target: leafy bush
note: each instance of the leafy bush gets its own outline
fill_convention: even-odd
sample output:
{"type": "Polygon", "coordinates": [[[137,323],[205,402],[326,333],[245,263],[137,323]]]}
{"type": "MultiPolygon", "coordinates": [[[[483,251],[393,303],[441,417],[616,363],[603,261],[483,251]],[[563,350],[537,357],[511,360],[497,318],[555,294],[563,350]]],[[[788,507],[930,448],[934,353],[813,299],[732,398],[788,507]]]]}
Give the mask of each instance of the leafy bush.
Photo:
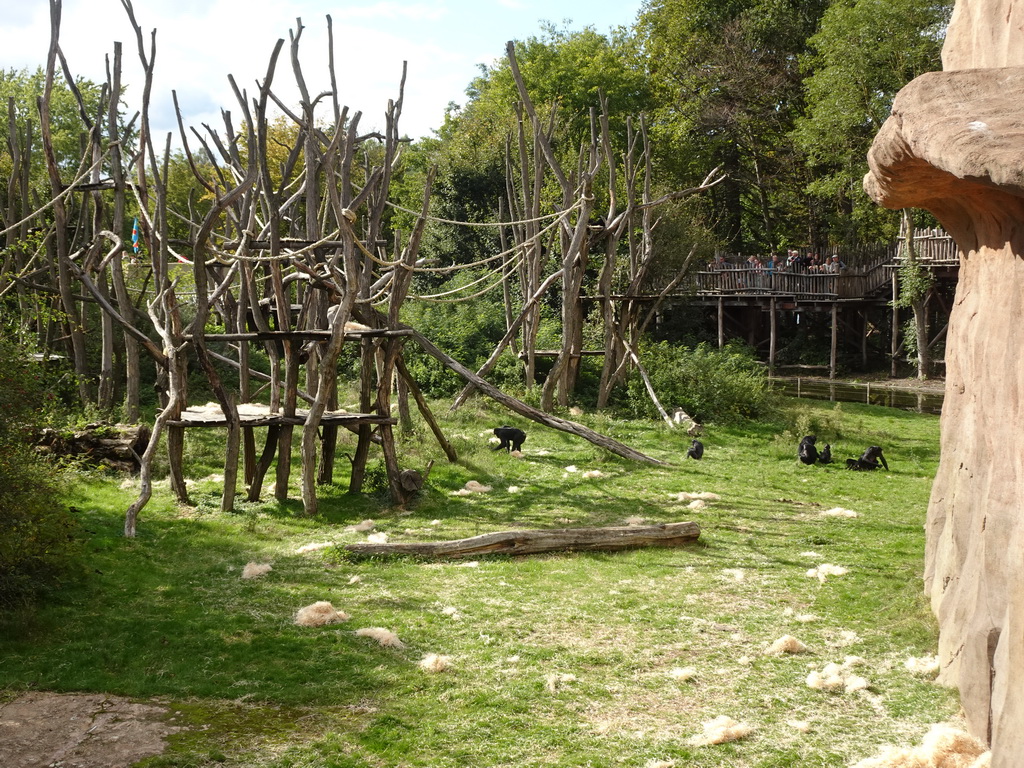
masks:
{"type": "MultiPolygon", "coordinates": [[[[423,334],[447,354],[474,371],[484,363],[506,331],[504,311],[500,303],[500,292],[493,291],[483,296],[454,302],[462,294],[453,294],[444,302],[408,302],[403,309],[403,320],[423,334]]],[[[434,397],[452,396],[461,390],[465,382],[457,375],[410,343],[405,347],[406,361],[410,371],[423,391],[434,397]]],[[[487,379],[499,386],[517,380],[517,364],[509,350],[502,358],[487,379]]],[[[441,293],[467,286],[466,295],[480,290],[480,286],[467,287],[475,276],[465,271],[434,292],[441,293]]]]}
{"type": "Polygon", "coordinates": [[[61,502],[62,482],[59,470],[38,458],[31,447],[31,435],[40,418],[40,409],[48,398],[39,367],[17,345],[6,339],[0,339],[0,605],[11,605],[29,602],[45,590],[57,586],[74,565],[78,544],[75,520],[61,502]]]}
{"type": "MultiPolygon", "coordinates": [[[[729,345],[720,350],[703,343],[692,348],[660,341],[642,346],[640,357],[661,403],[666,410],[681,408],[698,421],[732,422],[742,419],[760,419],[771,413],[775,402],[766,371],[745,348],[729,345]]],[[[638,372],[634,372],[628,383],[628,404],[633,415],[640,417],[657,417],[657,411],[638,372]]]]}

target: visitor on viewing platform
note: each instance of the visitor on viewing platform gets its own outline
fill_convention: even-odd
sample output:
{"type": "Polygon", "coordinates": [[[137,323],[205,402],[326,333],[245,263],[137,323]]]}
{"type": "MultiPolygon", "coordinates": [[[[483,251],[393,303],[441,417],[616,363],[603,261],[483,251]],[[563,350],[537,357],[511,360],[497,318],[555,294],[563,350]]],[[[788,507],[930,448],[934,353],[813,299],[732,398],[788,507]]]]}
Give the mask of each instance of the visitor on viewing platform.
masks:
{"type": "Polygon", "coordinates": [[[833,255],[829,261],[824,267],[824,271],[825,271],[831,274],[838,274],[847,267],[840,259],[838,255],[833,255]]]}

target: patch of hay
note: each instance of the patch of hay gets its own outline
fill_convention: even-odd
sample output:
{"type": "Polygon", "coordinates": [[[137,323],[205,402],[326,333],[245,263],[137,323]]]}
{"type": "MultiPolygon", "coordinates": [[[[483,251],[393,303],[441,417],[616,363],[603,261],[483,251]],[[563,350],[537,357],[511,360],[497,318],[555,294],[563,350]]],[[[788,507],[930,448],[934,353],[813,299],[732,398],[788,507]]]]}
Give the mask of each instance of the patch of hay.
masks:
{"type": "Polygon", "coordinates": [[[594,479],[606,477],[605,473],[604,473],[599,470],[590,470],[583,473],[582,476],[583,479],[594,479]]]}
{"type": "Polygon", "coordinates": [[[808,721],[794,720],[789,720],[785,723],[792,728],[802,733],[809,733],[811,729],[811,725],[808,721]]]}
{"type": "Polygon", "coordinates": [[[812,670],[806,678],[807,687],[818,690],[829,691],[836,691],[843,690],[846,694],[868,689],[871,684],[864,678],[850,673],[850,668],[864,662],[861,658],[851,656],[846,659],[843,664],[829,663],[820,671],[812,670]]]}
{"type": "Polygon", "coordinates": [[[709,492],[680,492],[676,494],[669,494],[669,497],[677,501],[693,501],[697,500],[706,501],[721,501],[720,495],[709,492]]]}
{"type": "Polygon", "coordinates": [[[389,647],[399,649],[404,648],[405,645],[396,634],[385,628],[377,627],[372,627],[368,628],[362,628],[355,631],[356,636],[367,637],[374,640],[383,647],[389,647]]]}
{"type": "Polygon", "coordinates": [[[455,567],[474,568],[478,568],[480,565],[479,561],[470,561],[466,562],[455,564],[455,567]]]}
{"type": "Polygon", "coordinates": [[[493,436],[489,437],[488,442],[495,445],[500,444],[501,440],[496,436],[491,435],[493,436]]]}
{"type": "Polygon", "coordinates": [[[519,458],[523,457],[523,452],[520,450],[511,450],[509,453],[510,456],[515,458],[519,458]]]}
{"type": "Polygon", "coordinates": [[[386,544],[388,540],[388,534],[383,532],[377,532],[367,536],[367,542],[375,544],[386,544]]]}
{"type": "Polygon", "coordinates": [[[566,467],[564,471],[567,473],[575,473],[579,470],[578,469],[575,465],[570,465],[566,467]]]}
{"type": "Polygon", "coordinates": [[[692,667],[675,667],[669,671],[669,676],[675,680],[681,682],[686,682],[697,676],[697,670],[692,667]]]}
{"type": "Polygon", "coordinates": [[[979,740],[963,731],[944,724],[932,725],[919,747],[909,748],[887,747],[879,755],[858,762],[851,768],[983,768],[990,764],[990,754],[979,740]]]}
{"type": "Polygon", "coordinates": [[[548,691],[553,694],[569,683],[577,681],[577,677],[573,674],[569,673],[552,673],[545,676],[545,686],[548,691]]]}
{"type": "Polygon", "coordinates": [[[358,575],[354,575],[349,578],[348,583],[350,585],[354,585],[362,582],[362,578],[358,575]]]}
{"type": "Polygon", "coordinates": [[[507,492],[511,494],[515,494],[520,492],[522,490],[521,487],[512,485],[514,486],[508,486],[507,492]]]}
{"type": "Polygon", "coordinates": [[[806,645],[796,638],[790,635],[784,635],[772,643],[766,651],[767,655],[779,656],[786,654],[794,654],[803,653],[808,650],[806,645]]]}
{"type": "Polygon", "coordinates": [[[297,625],[311,627],[322,626],[349,620],[349,615],[341,611],[337,611],[329,601],[319,601],[302,608],[297,612],[294,622],[297,625]]]}
{"type": "Polygon", "coordinates": [[[569,415],[574,417],[578,417],[584,415],[584,411],[578,407],[574,406],[569,408],[569,415]]]}
{"type": "Polygon", "coordinates": [[[938,658],[932,655],[926,655],[919,658],[915,657],[909,657],[905,662],[905,668],[913,674],[921,676],[931,676],[935,674],[939,671],[940,665],[938,658]]]}
{"type": "Polygon", "coordinates": [[[296,554],[303,554],[331,547],[335,545],[334,542],[329,541],[327,542],[316,542],[303,545],[296,549],[296,554]]]}
{"type": "Polygon", "coordinates": [[[647,521],[643,517],[631,516],[624,521],[627,526],[640,526],[645,525],[647,521]]]}
{"type": "Polygon", "coordinates": [[[442,609],[442,613],[447,616],[448,616],[454,620],[461,620],[461,615],[456,607],[448,606],[442,609]]]}
{"type": "Polygon", "coordinates": [[[448,670],[451,664],[451,657],[446,655],[440,655],[432,653],[425,656],[419,663],[419,667],[424,671],[430,673],[438,673],[448,670]]]}
{"type": "Polygon", "coordinates": [[[248,562],[245,566],[242,572],[241,578],[246,579],[252,579],[261,577],[273,570],[271,564],[267,563],[248,562]]]}
{"type": "Polygon", "coordinates": [[[492,490],[491,486],[484,485],[474,480],[470,480],[465,484],[464,489],[473,493],[484,493],[489,492],[492,490]]]}
{"type": "Polygon", "coordinates": [[[819,516],[826,517],[851,518],[856,518],[859,516],[857,512],[839,507],[836,507],[831,509],[819,512],[819,516]]]}
{"type": "Polygon", "coordinates": [[[643,768],[675,768],[676,765],[675,761],[658,760],[657,759],[648,761],[643,768]]]}
{"type": "Polygon", "coordinates": [[[689,743],[696,746],[715,745],[737,740],[746,736],[752,732],[752,728],[749,724],[737,721],[727,716],[722,715],[703,724],[703,734],[691,738],[689,743]]]}
{"type": "Polygon", "coordinates": [[[375,522],[370,519],[365,519],[359,523],[348,527],[346,530],[362,533],[372,531],[375,527],[375,522]]]}
{"type": "Polygon", "coordinates": [[[809,570],[805,573],[809,577],[816,578],[823,584],[829,576],[840,576],[845,575],[849,572],[847,568],[826,563],[809,570]]]}
{"type": "Polygon", "coordinates": [[[690,502],[687,507],[692,510],[699,510],[707,508],[707,502],[701,499],[697,499],[690,502]]]}
{"type": "Polygon", "coordinates": [[[731,569],[722,569],[723,576],[724,575],[731,578],[738,582],[745,580],[745,572],[743,569],[735,568],[731,569]]]}

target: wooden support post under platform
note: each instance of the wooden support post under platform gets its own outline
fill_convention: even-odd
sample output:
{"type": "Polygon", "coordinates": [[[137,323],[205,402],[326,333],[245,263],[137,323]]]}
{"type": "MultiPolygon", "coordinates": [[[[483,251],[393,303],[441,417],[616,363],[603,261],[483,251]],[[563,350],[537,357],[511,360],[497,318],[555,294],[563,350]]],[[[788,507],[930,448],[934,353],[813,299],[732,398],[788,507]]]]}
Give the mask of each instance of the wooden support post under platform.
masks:
{"type": "Polygon", "coordinates": [[[867,370],[868,350],[867,338],[868,336],[868,314],[867,309],[860,310],[861,320],[861,333],[860,337],[861,347],[861,366],[863,370],[867,370]]]}
{"type": "Polygon", "coordinates": [[[892,283],[891,350],[891,377],[896,378],[898,374],[898,368],[897,359],[899,352],[899,308],[896,303],[899,296],[899,292],[898,273],[894,270],[892,276],[892,283]]]}
{"type": "Polygon", "coordinates": [[[831,341],[830,364],[830,379],[834,379],[837,371],[837,356],[838,334],[838,304],[833,302],[831,313],[831,341]]]}
{"type": "Polygon", "coordinates": [[[769,376],[774,376],[775,370],[775,362],[777,342],[777,325],[776,298],[772,297],[770,301],[770,333],[769,356],[769,376]]]}
{"type": "MultiPolygon", "coordinates": [[[[372,339],[363,338],[361,343],[360,406],[361,412],[368,413],[372,407],[370,394],[373,389],[373,376],[375,368],[375,345],[372,339]]],[[[365,424],[360,426],[357,447],[352,463],[349,493],[361,493],[369,452],[372,433],[370,425],[365,424]]]]}
{"type": "Polygon", "coordinates": [[[188,494],[183,471],[184,441],[184,429],[174,426],[167,426],[167,446],[169,467],[170,483],[172,489],[178,502],[187,505],[191,504],[188,494]]]}
{"type": "Polygon", "coordinates": [[[724,318],[724,299],[720,296],[718,299],[717,315],[718,325],[718,345],[720,349],[724,347],[725,341],[724,318]]]}

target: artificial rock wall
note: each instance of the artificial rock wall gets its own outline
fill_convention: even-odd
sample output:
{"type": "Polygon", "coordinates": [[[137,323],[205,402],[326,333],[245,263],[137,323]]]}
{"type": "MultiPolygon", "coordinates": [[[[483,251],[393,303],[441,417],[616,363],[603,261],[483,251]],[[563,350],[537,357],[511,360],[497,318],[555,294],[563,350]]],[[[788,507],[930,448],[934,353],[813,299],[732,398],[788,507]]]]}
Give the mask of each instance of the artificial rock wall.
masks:
{"type": "Polygon", "coordinates": [[[992,768],[1024,767],[1024,0],[957,0],[943,50],[943,72],[929,73],[908,84],[896,98],[891,115],[871,146],[865,189],[875,201],[889,208],[919,207],[931,211],[957,240],[961,258],[960,276],[948,331],[946,393],[941,423],[941,459],[928,510],[925,584],[940,626],[941,681],[958,686],[970,730],[992,746],[992,768]]]}

